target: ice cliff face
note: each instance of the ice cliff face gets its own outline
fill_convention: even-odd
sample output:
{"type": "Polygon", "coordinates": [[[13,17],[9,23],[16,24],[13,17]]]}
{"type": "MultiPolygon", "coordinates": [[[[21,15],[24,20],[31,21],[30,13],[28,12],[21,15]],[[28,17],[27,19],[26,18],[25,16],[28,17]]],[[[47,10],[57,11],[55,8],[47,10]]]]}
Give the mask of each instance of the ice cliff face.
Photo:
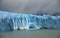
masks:
{"type": "Polygon", "coordinates": [[[40,16],[42,15],[38,15],[26,14],[22,14],[14,13],[10,12],[0,11],[0,31],[4,31],[9,30],[7,31],[12,30],[20,30],[24,29],[27,30],[31,30],[44,29],[60,29],[60,16],[54,16],[48,15],[44,15],[40,16]]]}

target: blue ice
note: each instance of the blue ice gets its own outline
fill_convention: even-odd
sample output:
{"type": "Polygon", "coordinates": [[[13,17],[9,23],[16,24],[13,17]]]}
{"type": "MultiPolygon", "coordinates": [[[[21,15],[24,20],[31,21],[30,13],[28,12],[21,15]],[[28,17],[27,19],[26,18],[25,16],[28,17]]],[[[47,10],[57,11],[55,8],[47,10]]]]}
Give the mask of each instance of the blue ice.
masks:
{"type": "Polygon", "coordinates": [[[0,11],[0,31],[4,31],[13,30],[19,30],[17,29],[22,30],[23,29],[27,30],[31,30],[44,29],[60,29],[60,16],[56,16],[44,15],[43,16],[39,15],[26,14],[21,14],[9,12],[4,11],[0,11]]]}

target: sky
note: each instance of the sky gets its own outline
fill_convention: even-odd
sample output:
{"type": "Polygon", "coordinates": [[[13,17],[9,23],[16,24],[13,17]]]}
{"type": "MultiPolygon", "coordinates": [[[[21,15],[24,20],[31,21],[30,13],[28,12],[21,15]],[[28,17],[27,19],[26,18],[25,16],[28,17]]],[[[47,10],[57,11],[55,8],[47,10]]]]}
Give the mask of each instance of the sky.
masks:
{"type": "Polygon", "coordinates": [[[50,14],[58,12],[56,13],[59,13],[60,11],[60,1],[58,0],[2,0],[2,9],[8,11],[20,13],[26,13],[31,14],[29,13],[35,14],[46,13],[50,14]]]}

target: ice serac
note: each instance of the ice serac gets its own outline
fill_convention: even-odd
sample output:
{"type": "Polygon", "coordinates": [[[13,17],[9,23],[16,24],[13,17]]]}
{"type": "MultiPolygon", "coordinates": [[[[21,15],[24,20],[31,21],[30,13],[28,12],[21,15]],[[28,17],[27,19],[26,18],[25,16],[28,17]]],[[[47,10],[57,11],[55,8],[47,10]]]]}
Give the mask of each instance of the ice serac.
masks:
{"type": "Polygon", "coordinates": [[[0,31],[15,30],[20,30],[24,29],[27,30],[31,30],[44,29],[60,29],[60,16],[56,16],[46,15],[40,16],[42,15],[38,15],[26,14],[22,14],[14,13],[10,12],[0,11],[0,31]]]}
{"type": "Polygon", "coordinates": [[[49,29],[60,29],[60,16],[53,16],[47,15],[43,15],[42,18],[39,16],[41,20],[39,21],[40,23],[38,24],[41,24],[42,28],[46,29],[44,28],[49,29]]]}
{"type": "Polygon", "coordinates": [[[13,30],[13,23],[11,18],[9,18],[8,13],[9,12],[6,12],[0,11],[0,31],[4,31],[7,30],[5,31],[9,30],[13,30]]]}

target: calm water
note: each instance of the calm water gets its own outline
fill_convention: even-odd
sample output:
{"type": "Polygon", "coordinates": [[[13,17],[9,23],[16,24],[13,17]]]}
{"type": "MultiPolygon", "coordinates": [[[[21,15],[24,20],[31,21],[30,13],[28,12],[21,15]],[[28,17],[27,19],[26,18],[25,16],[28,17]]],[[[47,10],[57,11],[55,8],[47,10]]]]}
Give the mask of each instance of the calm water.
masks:
{"type": "Polygon", "coordinates": [[[0,38],[60,38],[60,30],[52,30],[48,29],[50,30],[42,30],[30,31],[25,30],[15,31],[11,31],[9,32],[10,31],[6,32],[8,31],[4,32],[0,32],[0,38]]]}

